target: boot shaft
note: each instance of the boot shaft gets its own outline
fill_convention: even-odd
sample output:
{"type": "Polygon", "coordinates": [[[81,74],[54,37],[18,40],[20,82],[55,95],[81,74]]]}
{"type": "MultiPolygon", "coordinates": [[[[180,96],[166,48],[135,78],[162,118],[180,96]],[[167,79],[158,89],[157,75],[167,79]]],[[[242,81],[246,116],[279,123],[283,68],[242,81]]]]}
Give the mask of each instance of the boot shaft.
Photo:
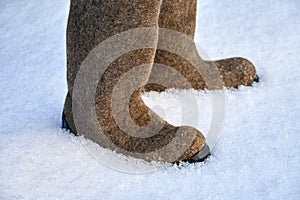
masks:
{"type": "Polygon", "coordinates": [[[145,27],[157,27],[159,10],[160,4],[160,0],[142,0],[144,1],[136,0],[116,0],[112,1],[108,0],[71,0],[71,4],[70,9],[67,28],[67,62],[68,68],[67,72],[68,88],[71,93],[72,89],[77,72],[81,64],[91,50],[106,39],[114,35],[131,29],[145,27]]]}
{"type": "Polygon", "coordinates": [[[161,28],[165,28],[177,31],[185,34],[189,36],[194,37],[196,22],[196,14],[197,0],[163,0],[162,3],[160,10],[159,19],[159,27],[161,28]]]}

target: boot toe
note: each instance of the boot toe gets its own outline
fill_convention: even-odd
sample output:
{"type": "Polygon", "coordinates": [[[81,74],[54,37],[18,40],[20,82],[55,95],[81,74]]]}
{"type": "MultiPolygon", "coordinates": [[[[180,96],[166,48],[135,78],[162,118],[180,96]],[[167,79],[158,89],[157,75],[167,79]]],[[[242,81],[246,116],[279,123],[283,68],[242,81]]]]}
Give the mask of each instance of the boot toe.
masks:
{"type": "Polygon", "coordinates": [[[186,162],[191,163],[203,162],[204,161],[211,155],[209,146],[206,143],[205,145],[200,151],[190,158],[186,160],[186,162]]]}

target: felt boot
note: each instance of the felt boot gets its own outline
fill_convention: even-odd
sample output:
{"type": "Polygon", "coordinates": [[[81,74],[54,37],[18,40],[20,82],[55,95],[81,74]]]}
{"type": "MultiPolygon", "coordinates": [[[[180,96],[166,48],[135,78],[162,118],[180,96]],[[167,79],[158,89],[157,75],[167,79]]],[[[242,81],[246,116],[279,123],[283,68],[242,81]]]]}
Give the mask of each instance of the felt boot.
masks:
{"type": "MultiPolygon", "coordinates": [[[[141,94],[152,70],[159,38],[159,25],[167,22],[159,22],[162,0],[124,0],[120,1],[100,0],[71,0],[71,4],[67,29],[67,74],[68,90],[63,113],[63,128],[70,129],[73,133],[87,137],[102,146],[124,154],[149,161],[176,162],[193,158],[192,161],[203,160],[209,153],[209,149],[205,143],[205,137],[197,130],[188,126],[174,127],[166,122],[148,108],[141,99],[141,94]],[[109,57],[98,57],[102,51],[96,49],[106,48],[111,45],[112,49],[119,46],[121,53],[123,47],[118,43],[109,44],[108,39],[124,32],[143,27],[151,28],[144,34],[135,37],[149,42],[148,48],[136,49],[123,53],[104,68],[101,64],[105,62],[109,57]],[[96,76],[98,80],[93,98],[87,98],[94,89],[90,84],[96,76]],[[88,65],[95,66],[94,70],[103,70],[102,74],[98,78],[98,73],[94,73],[90,70],[84,71],[88,65]],[[94,112],[97,120],[93,121],[94,112]],[[130,76],[131,72],[136,76],[130,76]]],[[[122,40],[117,41],[125,44],[124,49],[135,45],[136,41],[122,40]]],[[[186,33],[192,36],[195,22],[191,20],[190,30],[186,33]]],[[[126,35],[130,38],[137,33],[133,31],[126,35]]],[[[186,26],[183,22],[179,24],[184,32],[186,26]]],[[[116,52],[108,52],[108,56],[116,52]]]]}
{"type": "MultiPolygon", "coordinates": [[[[199,89],[220,89],[220,85],[208,86],[202,74],[197,71],[196,66],[192,64],[182,57],[169,51],[159,49],[159,44],[156,52],[154,65],[147,85],[146,86],[146,90],[162,91],[168,88],[177,88],[186,89],[190,88],[199,89]],[[177,77],[172,78],[173,71],[168,70],[168,68],[162,69],[161,65],[169,66],[174,69],[182,75],[189,81],[190,85],[182,84],[182,81],[177,81],[177,77]],[[168,77],[171,84],[162,85],[161,83],[165,77],[168,77]]],[[[159,27],[162,28],[174,30],[186,35],[193,39],[194,37],[196,22],[196,0],[163,0],[160,12],[159,21],[159,27]]],[[[208,64],[215,68],[219,71],[219,75],[223,82],[222,86],[227,87],[232,87],[236,88],[241,85],[250,86],[254,81],[258,81],[255,68],[251,62],[244,58],[230,58],[216,61],[204,62],[195,63],[198,67],[204,64],[208,64]]],[[[197,51],[195,45],[192,51],[197,51]]]]}

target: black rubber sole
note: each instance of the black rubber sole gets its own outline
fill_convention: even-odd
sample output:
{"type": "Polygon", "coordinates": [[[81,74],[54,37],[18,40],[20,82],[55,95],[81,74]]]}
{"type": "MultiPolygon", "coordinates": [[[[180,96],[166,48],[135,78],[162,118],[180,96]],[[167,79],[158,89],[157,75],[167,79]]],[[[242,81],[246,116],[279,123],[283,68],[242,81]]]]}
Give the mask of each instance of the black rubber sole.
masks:
{"type": "Polygon", "coordinates": [[[211,155],[209,146],[206,143],[205,146],[196,154],[190,158],[186,160],[185,161],[185,162],[192,163],[204,162],[207,158],[211,155]]]}
{"type": "Polygon", "coordinates": [[[200,159],[196,160],[195,159],[191,159],[191,158],[185,161],[183,161],[191,164],[198,163],[200,163],[206,161],[207,158],[211,156],[211,153],[208,154],[204,157],[200,159]]]}
{"type": "Polygon", "coordinates": [[[68,131],[72,132],[70,127],[66,119],[66,117],[64,113],[62,113],[62,117],[61,128],[64,129],[68,130],[68,131]]]}
{"type": "Polygon", "coordinates": [[[210,155],[211,157],[210,149],[208,145],[206,143],[205,145],[201,150],[201,151],[197,153],[193,156],[190,158],[189,159],[178,162],[174,162],[173,164],[177,164],[178,165],[182,162],[189,163],[191,164],[204,162],[210,155]]]}
{"type": "Polygon", "coordinates": [[[260,80],[259,76],[257,75],[254,80],[254,82],[257,82],[257,84],[260,80]]]}

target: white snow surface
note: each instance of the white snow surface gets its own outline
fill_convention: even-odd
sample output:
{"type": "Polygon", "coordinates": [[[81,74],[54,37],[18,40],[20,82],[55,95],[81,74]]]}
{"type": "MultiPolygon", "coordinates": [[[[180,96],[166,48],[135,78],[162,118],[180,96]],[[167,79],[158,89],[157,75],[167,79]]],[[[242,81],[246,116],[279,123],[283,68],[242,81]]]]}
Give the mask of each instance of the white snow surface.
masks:
{"type": "MultiPolygon", "coordinates": [[[[0,88],[0,199],[227,199],[300,199],[300,94],[299,90],[300,86],[300,1],[296,0],[202,0],[198,2],[198,16],[196,40],[212,59],[217,59],[238,56],[248,57],[255,65],[262,81],[252,87],[241,87],[237,90],[229,89],[225,90],[226,98],[225,117],[222,132],[210,158],[206,162],[193,165],[175,166],[165,166],[158,170],[150,173],[125,173],[106,166],[93,157],[85,146],[86,139],[74,136],[68,132],[60,129],[61,114],[66,90],[66,62],[65,33],[69,2],[58,0],[45,1],[31,0],[0,0],[0,65],[1,69],[0,88]]],[[[182,109],[176,100],[179,96],[187,101],[189,94],[195,93],[199,102],[198,110],[201,114],[197,126],[205,135],[210,121],[211,103],[208,92],[171,90],[164,93],[148,93],[143,96],[146,103],[173,124],[190,124],[193,120],[193,114],[198,108],[188,108],[192,116],[185,121],[181,120],[182,109]]],[[[123,157],[110,152],[113,158],[123,157]]],[[[98,151],[108,152],[98,146],[98,151]]],[[[133,162],[133,158],[126,161],[133,162]]]]}

